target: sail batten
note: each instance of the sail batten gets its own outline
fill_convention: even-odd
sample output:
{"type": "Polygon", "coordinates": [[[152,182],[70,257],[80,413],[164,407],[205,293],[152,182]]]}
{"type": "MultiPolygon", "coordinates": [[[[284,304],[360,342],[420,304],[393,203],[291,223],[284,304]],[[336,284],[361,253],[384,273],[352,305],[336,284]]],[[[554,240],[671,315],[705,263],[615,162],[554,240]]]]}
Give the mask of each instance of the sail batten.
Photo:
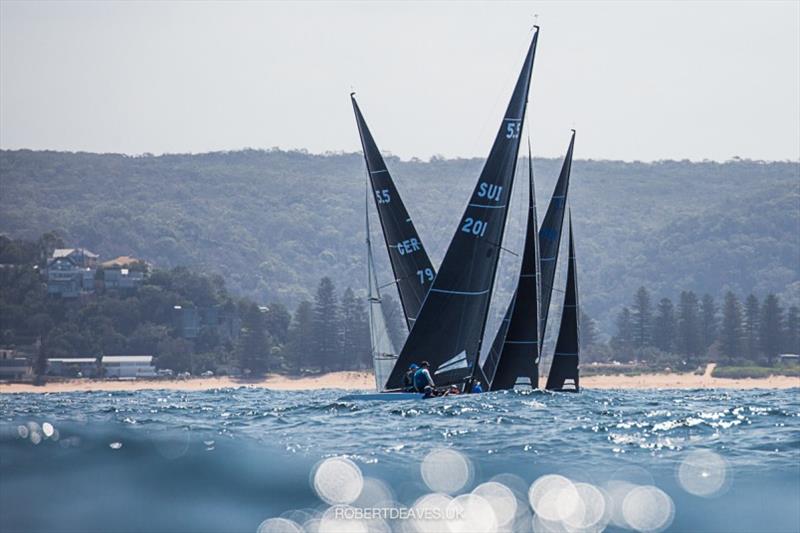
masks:
{"type": "Polygon", "coordinates": [[[464,352],[466,363],[465,368],[447,370],[446,381],[455,382],[479,374],[478,358],[495,279],[500,247],[504,234],[509,200],[513,185],[521,133],[525,115],[538,34],[538,29],[534,34],[518,79],[491,150],[436,276],[387,384],[388,389],[401,387],[404,370],[413,362],[428,361],[434,374],[441,365],[464,352]]]}
{"type": "Polygon", "coordinates": [[[392,178],[353,94],[351,99],[359,132],[373,198],[378,214],[392,269],[394,279],[392,283],[396,284],[407,327],[411,330],[427,293],[436,275],[436,271],[432,264],[392,178]]]}

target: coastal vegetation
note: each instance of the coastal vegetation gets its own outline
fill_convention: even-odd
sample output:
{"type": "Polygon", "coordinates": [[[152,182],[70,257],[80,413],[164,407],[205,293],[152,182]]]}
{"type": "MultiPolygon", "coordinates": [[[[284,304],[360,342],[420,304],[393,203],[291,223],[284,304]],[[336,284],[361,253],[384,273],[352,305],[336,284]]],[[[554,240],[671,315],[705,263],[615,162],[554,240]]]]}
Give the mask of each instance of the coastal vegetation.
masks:
{"type": "MultiPolygon", "coordinates": [[[[358,294],[365,284],[364,221],[364,161],[360,153],[322,155],[276,149],[159,156],[79,153],[22,150],[0,151],[0,171],[3,193],[0,197],[0,231],[13,238],[34,239],[54,229],[65,242],[86,247],[104,257],[138,256],[165,270],[179,266],[223,276],[229,293],[258,302],[281,302],[290,308],[314,299],[318,281],[327,276],[340,288],[351,286],[358,294]]],[[[798,279],[800,166],[797,162],[766,162],[739,160],[724,162],[659,161],[654,163],[581,160],[578,140],[569,195],[575,226],[581,305],[596,320],[599,335],[606,340],[615,332],[615,319],[639,285],[648,287],[656,303],[664,296],[675,298],[674,288],[722,297],[728,290],[737,295],[775,293],[784,305],[800,305],[800,283],[798,279]]],[[[439,264],[482,163],[481,158],[409,160],[385,157],[434,264],[439,264]]],[[[560,159],[535,159],[535,169],[540,217],[544,212],[559,169],[560,159]]],[[[524,234],[521,200],[510,213],[509,238],[524,234]]],[[[382,284],[391,281],[386,253],[376,253],[382,284]]],[[[511,285],[516,273],[512,269],[500,272],[511,285]]]]}

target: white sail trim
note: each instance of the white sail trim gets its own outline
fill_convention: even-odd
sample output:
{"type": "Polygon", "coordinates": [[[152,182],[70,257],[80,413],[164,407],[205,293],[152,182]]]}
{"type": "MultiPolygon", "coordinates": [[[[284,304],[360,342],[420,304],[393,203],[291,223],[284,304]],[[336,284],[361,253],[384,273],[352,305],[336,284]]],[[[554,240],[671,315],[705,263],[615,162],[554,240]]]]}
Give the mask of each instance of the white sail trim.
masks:
{"type": "Polygon", "coordinates": [[[460,369],[465,368],[463,369],[469,368],[469,364],[467,360],[467,355],[465,350],[455,356],[449,359],[440,365],[438,369],[434,372],[434,376],[444,372],[460,369]]]}

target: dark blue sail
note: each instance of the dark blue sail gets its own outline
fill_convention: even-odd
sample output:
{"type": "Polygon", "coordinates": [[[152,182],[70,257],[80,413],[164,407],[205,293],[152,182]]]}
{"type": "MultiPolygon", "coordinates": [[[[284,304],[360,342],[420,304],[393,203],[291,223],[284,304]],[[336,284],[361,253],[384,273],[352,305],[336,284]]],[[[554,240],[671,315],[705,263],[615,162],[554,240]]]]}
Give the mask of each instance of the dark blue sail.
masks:
{"type": "Polygon", "coordinates": [[[489,390],[511,389],[518,384],[530,385],[533,389],[538,387],[538,362],[540,354],[539,326],[540,314],[540,281],[538,229],[531,149],[529,144],[529,204],[522,261],[516,289],[494,341],[492,348],[483,367],[484,374],[489,380],[489,390]]]}
{"type": "Polygon", "coordinates": [[[567,199],[575,138],[575,130],[572,130],[572,135],[562,168],[541,227],[539,231],[539,239],[541,259],[541,301],[540,342],[544,341],[557,263],[567,199]]]}
{"type": "Polygon", "coordinates": [[[401,303],[409,331],[413,326],[426,295],[434,280],[436,273],[419,236],[399,194],[382,156],[358,106],[353,94],[350,94],[360,136],[375,203],[378,213],[401,303]]]}
{"type": "Polygon", "coordinates": [[[415,324],[409,335],[387,384],[387,390],[401,387],[403,374],[410,364],[424,360],[429,361],[435,381],[440,384],[462,380],[477,372],[478,358],[492,292],[514,178],[538,34],[538,27],[526,56],[522,69],[493,145],[479,178],[415,324]]]}
{"type": "Polygon", "coordinates": [[[566,288],[559,332],[554,355],[546,385],[547,390],[579,392],[579,350],[580,344],[579,311],[577,273],[572,224],[570,215],[569,228],[569,258],[566,288]]]}

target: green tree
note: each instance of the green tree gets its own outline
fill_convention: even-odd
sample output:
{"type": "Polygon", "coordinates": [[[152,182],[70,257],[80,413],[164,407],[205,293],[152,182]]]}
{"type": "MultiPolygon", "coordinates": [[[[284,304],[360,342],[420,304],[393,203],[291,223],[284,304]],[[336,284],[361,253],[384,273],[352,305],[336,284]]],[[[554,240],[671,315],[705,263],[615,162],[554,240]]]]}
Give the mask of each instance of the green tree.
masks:
{"type": "Polygon", "coordinates": [[[762,352],[766,358],[769,365],[774,365],[776,359],[781,349],[783,339],[782,334],[783,319],[782,316],[783,312],[780,306],[777,296],[773,294],[769,294],[765,299],[763,304],[759,335],[762,352]]]}
{"type": "Polygon", "coordinates": [[[650,295],[646,288],[642,286],[636,292],[632,309],[633,335],[633,345],[640,351],[646,347],[651,345],[652,309],[650,295]]]}
{"type": "Polygon", "coordinates": [[[784,342],[784,350],[788,353],[800,354],[800,309],[796,306],[791,306],[788,310],[785,325],[785,329],[783,334],[784,342]]]}
{"type": "Polygon", "coordinates": [[[247,370],[256,375],[262,375],[271,368],[269,359],[271,348],[271,344],[266,325],[265,313],[254,303],[245,306],[242,318],[242,330],[239,338],[238,351],[240,365],[243,370],[247,370]]]}
{"type": "Polygon", "coordinates": [[[320,280],[315,300],[314,319],[316,364],[325,372],[335,368],[339,368],[341,364],[341,337],[339,313],[339,308],[336,298],[334,285],[330,278],[325,277],[320,280]]]}
{"type": "Polygon", "coordinates": [[[725,355],[730,364],[737,358],[741,357],[743,348],[743,340],[742,317],[741,306],[736,296],[732,292],[728,291],[725,296],[723,311],[723,316],[720,337],[722,354],[725,355]]]}
{"type": "Polygon", "coordinates": [[[160,341],[158,347],[158,356],[156,360],[156,366],[160,369],[170,369],[176,372],[193,372],[192,361],[193,352],[191,342],[184,339],[170,337],[160,341]]]}
{"type": "Polygon", "coordinates": [[[696,294],[691,291],[681,291],[678,307],[678,325],[677,336],[679,352],[685,356],[688,362],[695,364],[697,357],[701,352],[700,322],[698,316],[698,300],[696,294]]]}
{"type": "Polygon", "coordinates": [[[355,297],[353,292],[349,286],[344,292],[341,301],[341,313],[342,323],[341,327],[343,338],[343,353],[347,362],[344,367],[369,367],[371,356],[368,320],[362,300],[355,297]]]}
{"type": "Polygon", "coordinates": [[[598,335],[596,321],[589,316],[585,311],[581,310],[580,313],[580,341],[582,350],[598,344],[598,335]]]}
{"type": "Polygon", "coordinates": [[[291,321],[291,315],[287,309],[282,303],[274,302],[269,304],[268,309],[265,314],[266,326],[269,333],[273,340],[281,344],[285,344],[288,340],[288,334],[291,321]]]}
{"type": "Polygon", "coordinates": [[[717,307],[712,296],[706,293],[702,298],[701,307],[701,319],[702,321],[701,328],[702,349],[707,351],[716,340],[718,333],[717,307]]]}
{"type": "Polygon", "coordinates": [[[634,327],[631,313],[628,307],[624,307],[618,315],[616,323],[617,333],[611,340],[611,347],[621,356],[627,358],[633,358],[634,336],[634,327]]]}
{"type": "Polygon", "coordinates": [[[757,360],[760,352],[759,334],[760,326],[760,317],[761,313],[758,299],[755,295],[751,294],[747,298],[745,303],[744,320],[744,355],[753,361],[757,360]]]}
{"type": "Polygon", "coordinates": [[[303,300],[298,306],[294,314],[293,321],[289,329],[288,356],[288,364],[290,369],[296,372],[299,372],[314,364],[314,355],[316,349],[314,327],[314,310],[312,304],[307,300],[303,300]]]}
{"type": "Polygon", "coordinates": [[[662,298],[658,305],[654,321],[653,334],[653,342],[656,347],[663,352],[670,353],[674,351],[675,345],[677,325],[673,302],[668,298],[662,298]]]}

